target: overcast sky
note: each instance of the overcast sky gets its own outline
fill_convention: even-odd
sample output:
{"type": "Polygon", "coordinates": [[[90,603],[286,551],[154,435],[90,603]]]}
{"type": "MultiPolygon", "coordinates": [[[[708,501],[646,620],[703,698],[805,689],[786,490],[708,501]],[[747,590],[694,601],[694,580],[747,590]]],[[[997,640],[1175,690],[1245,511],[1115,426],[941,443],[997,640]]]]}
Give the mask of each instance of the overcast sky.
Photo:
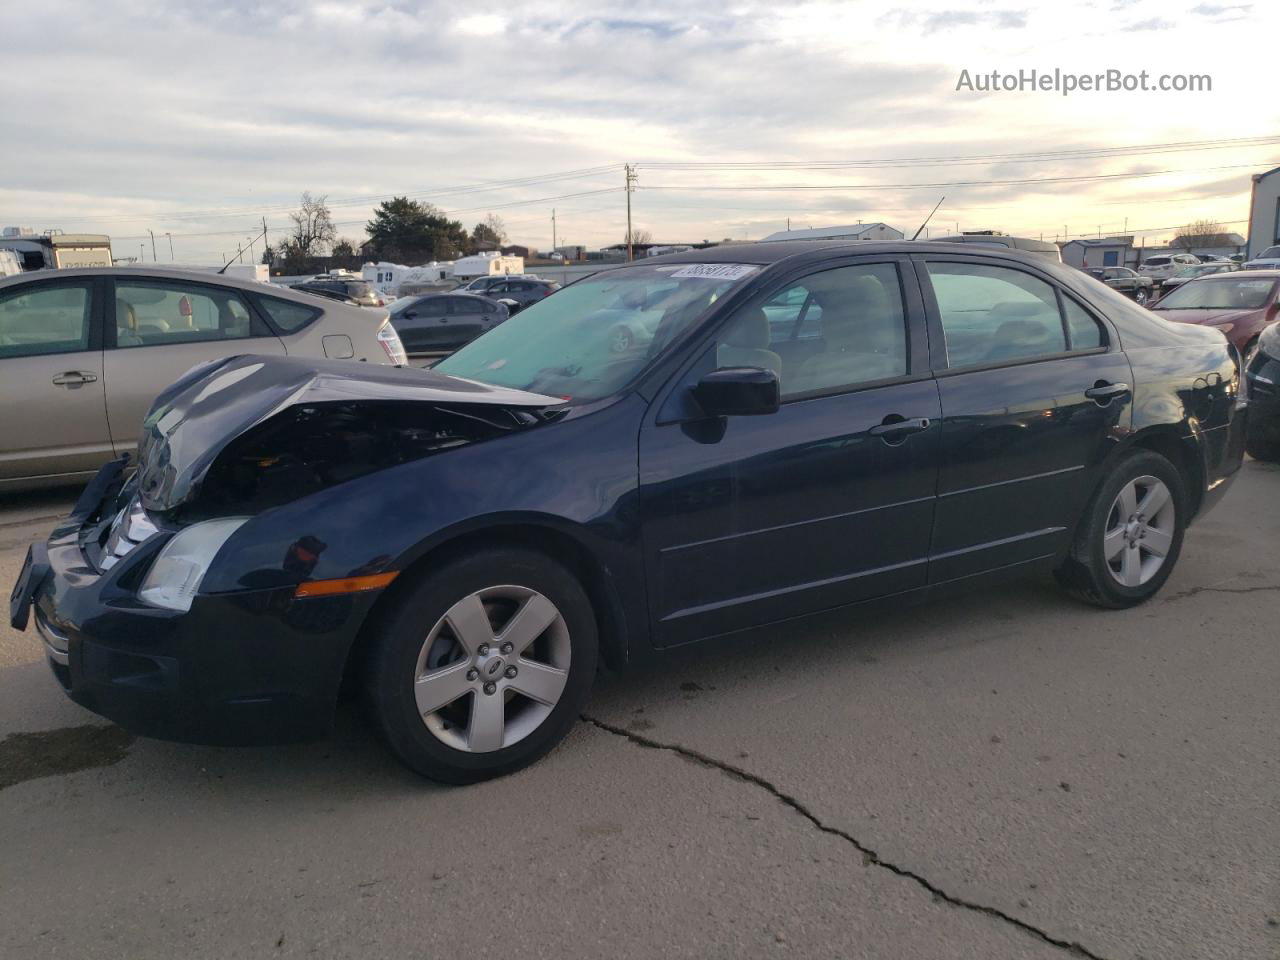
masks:
{"type": "Polygon", "coordinates": [[[169,232],[179,262],[213,262],[267,224],[280,234],[301,190],[328,196],[340,233],[358,242],[376,200],[397,193],[430,200],[470,226],[491,211],[504,218],[512,241],[548,248],[555,207],[559,240],[596,246],[622,240],[625,229],[622,162],[638,164],[633,223],[663,241],[759,237],[781,228],[883,220],[910,233],[943,194],[934,230],[995,228],[1032,236],[1145,229],[1155,241],[1192,219],[1214,218],[1243,233],[1251,175],[1280,165],[1280,105],[1275,76],[1280,4],[1147,0],[1085,0],[1081,2],[712,4],[575,3],[486,5],[367,2],[1,2],[0,224],[110,233],[118,256],[136,255],[149,227],[167,261],[169,232]],[[957,92],[959,74],[1022,69],[1210,74],[1212,93],[957,92]],[[1099,156],[1099,149],[1266,136],[1277,143],[1099,156]],[[659,163],[799,163],[779,169],[663,168],[659,163]],[[1053,151],[1093,151],[1054,159],[983,159],[1053,151]],[[903,160],[911,164],[807,168],[804,164],[903,160]],[[1014,183],[1103,175],[1113,179],[1014,183]]]}

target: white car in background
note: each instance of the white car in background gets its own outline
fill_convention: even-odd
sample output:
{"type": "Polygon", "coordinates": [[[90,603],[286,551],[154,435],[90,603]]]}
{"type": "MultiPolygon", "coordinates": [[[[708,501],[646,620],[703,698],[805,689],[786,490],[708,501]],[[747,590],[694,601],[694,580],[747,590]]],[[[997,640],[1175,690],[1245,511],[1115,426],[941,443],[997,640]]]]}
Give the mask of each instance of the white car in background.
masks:
{"type": "Polygon", "coordinates": [[[1274,269],[1280,269],[1280,245],[1267,247],[1255,258],[1243,264],[1243,270],[1274,269]]]}
{"type": "Polygon", "coordinates": [[[1175,254],[1163,254],[1150,257],[1141,264],[1137,272],[1142,275],[1150,277],[1158,282],[1171,277],[1187,267],[1198,265],[1201,262],[1198,257],[1188,253],[1179,253],[1175,254]]]}

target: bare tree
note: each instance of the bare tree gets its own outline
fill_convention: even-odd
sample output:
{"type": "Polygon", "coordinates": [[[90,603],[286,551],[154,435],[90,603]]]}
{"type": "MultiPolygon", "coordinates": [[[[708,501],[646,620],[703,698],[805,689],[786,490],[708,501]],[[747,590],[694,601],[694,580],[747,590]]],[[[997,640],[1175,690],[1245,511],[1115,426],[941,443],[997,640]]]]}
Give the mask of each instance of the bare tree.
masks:
{"type": "Polygon", "coordinates": [[[651,231],[640,228],[632,229],[631,242],[634,245],[647,244],[652,244],[653,238],[651,231]]]}
{"type": "Polygon", "coordinates": [[[301,195],[300,208],[289,215],[294,225],[290,238],[290,243],[296,255],[301,258],[325,255],[336,240],[336,232],[326,202],[327,197],[323,196],[313,198],[309,192],[305,192],[301,195]]]}
{"type": "Polygon", "coordinates": [[[485,217],[484,224],[495,238],[499,244],[505,244],[509,240],[503,219],[495,214],[491,213],[485,217]]]}
{"type": "Polygon", "coordinates": [[[1227,232],[1222,224],[1211,220],[1203,219],[1194,222],[1183,227],[1179,234],[1173,239],[1172,246],[1191,252],[1198,248],[1202,248],[1229,245],[1226,240],[1227,232]]]}

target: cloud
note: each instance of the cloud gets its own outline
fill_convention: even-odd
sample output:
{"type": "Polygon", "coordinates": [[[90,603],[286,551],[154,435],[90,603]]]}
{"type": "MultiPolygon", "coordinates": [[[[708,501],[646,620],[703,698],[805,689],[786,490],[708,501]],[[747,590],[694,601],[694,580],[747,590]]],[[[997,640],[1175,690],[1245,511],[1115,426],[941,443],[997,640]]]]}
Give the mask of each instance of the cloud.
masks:
{"type": "Polygon", "coordinates": [[[1159,18],[1150,18],[1145,20],[1135,22],[1122,27],[1123,31],[1131,32],[1154,31],[1168,30],[1173,28],[1175,24],[1167,19],[1159,18]]]}
{"type": "Polygon", "coordinates": [[[904,28],[917,27],[925,36],[968,27],[984,27],[1004,30],[1025,28],[1028,22],[1026,10],[975,11],[968,9],[913,11],[895,11],[880,18],[880,22],[904,28]]]}
{"type": "Polygon", "coordinates": [[[1224,5],[1208,3],[1201,3],[1191,9],[1192,13],[1215,20],[1217,22],[1227,22],[1244,18],[1253,8],[1253,4],[1234,4],[1224,5]]]}

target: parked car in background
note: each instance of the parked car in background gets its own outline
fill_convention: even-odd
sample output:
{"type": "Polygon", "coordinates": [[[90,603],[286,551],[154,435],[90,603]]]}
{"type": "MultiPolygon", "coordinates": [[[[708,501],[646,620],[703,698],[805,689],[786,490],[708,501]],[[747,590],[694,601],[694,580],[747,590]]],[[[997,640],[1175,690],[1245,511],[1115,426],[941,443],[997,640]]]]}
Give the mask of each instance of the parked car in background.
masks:
{"type": "Polygon", "coordinates": [[[506,277],[488,286],[483,292],[484,296],[498,300],[512,301],[522,309],[545,298],[560,288],[560,284],[553,281],[525,278],[506,277]]]}
{"type": "Polygon", "coordinates": [[[500,282],[511,279],[520,279],[539,280],[537,276],[530,274],[499,274],[478,277],[458,288],[458,292],[477,293],[483,293],[491,286],[500,282]]]}
{"type": "Polygon", "coordinates": [[[1056,243],[1029,238],[1014,237],[997,234],[961,234],[959,235],[934,238],[933,242],[944,242],[972,244],[982,246],[1018,250],[1044,257],[1058,263],[1062,263],[1060,250],[1056,243]]]}
{"type": "Polygon", "coordinates": [[[1249,404],[1248,429],[1246,446],[1248,453],[1256,459],[1275,462],[1280,460],[1280,325],[1272,324],[1260,334],[1257,346],[1247,362],[1246,375],[1249,404]]]}
{"type": "Polygon", "coordinates": [[[1086,273],[1102,282],[1112,289],[1129,297],[1139,304],[1145,304],[1154,297],[1155,281],[1150,277],[1144,276],[1131,269],[1123,267],[1086,268],[1086,273]]]}
{"type": "Polygon", "coordinates": [[[1248,261],[1243,264],[1243,269],[1248,270],[1269,269],[1280,269],[1280,246],[1271,246],[1262,251],[1259,256],[1248,261]]]}
{"type": "Polygon", "coordinates": [[[1137,272],[1144,276],[1148,276],[1159,282],[1174,275],[1184,268],[1199,264],[1200,260],[1196,256],[1186,253],[1154,255],[1140,264],[1137,272]]]}
{"type": "Polygon", "coordinates": [[[401,298],[390,307],[390,317],[407,354],[447,353],[457,349],[506,320],[509,311],[504,304],[476,294],[452,292],[401,298]]]}
{"type": "Polygon", "coordinates": [[[321,275],[309,280],[293,285],[293,289],[358,305],[364,307],[384,307],[386,303],[385,298],[368,282],[354,275],[321,275]]]}
{"type": "Polygon", "coordinates": [[[1277,303],[1277,291],[1280,286],[1280,271],[1221,273],[1194,279],[1174,289],[1151,306],[1160,317],[1177,322],[1197,324],[1212,327],[1225,334],[1246,359],[1257,343],[1261,333],[1275,322],[1280,313],[1280,307],[1277,303]]]}
{"type": "Polygon", "coordinates": [[[149,419],[135,476],[109,464],[47,543],[33,546],[9,607],[15,629],[34,619],[55,677],[71,698],[139,733],[206,742],[285,740],[325,735],[345,680],[364,690],[385,741],[411,769],[460,784],[510,773],[544,756],[578,721],[601,659],[616,670],[698,640],[757,630],[867,602],[989,588],[1003,578],[1052,571],[1078,597],[1105,608],[1127,608],[1154,597],[1175,567],[1187,525],[1223,498],[1241,466],[1243,437],[1235,353],[1217,332],[1162,321],[1128,299],[1047,258],[976,246],[805,240],[726,246],[641,261],[595,274],[532,306],[428,370],[282,358],[235,358],[195,371],[161,395],[149,419]],[[622,354],[613,349],[611,304],[662,307],[655,338],[622,354]],[[799,336],[808,302],[823,307],[816,338],[799,336]],[[790,326],[765,312],[768,305],[797,305],[790,326]]]}
{"type": "Polygon", "coordinates": [[[1161,284],[1161,294],[1166,295],[1170,291],[1193,279],[1214,274],[1238,271],[1240,269],[1238,265],[1228,260],[1217,260],[1183,268],[1174,275],[1163,280],[1161,284]]]}
{"type": "Polygon", "coordinates": [[[0,279],[0,492],[84,480],[110,459],[135,449],[145,414],[158,393],[196,365],[238,354],[284,355],[353,359],[386,364],[405,364],[404,352],[386,314],[329,302],[256,282],[202,272],[155,268],[118,267],[44,271],[0,279]]]}

